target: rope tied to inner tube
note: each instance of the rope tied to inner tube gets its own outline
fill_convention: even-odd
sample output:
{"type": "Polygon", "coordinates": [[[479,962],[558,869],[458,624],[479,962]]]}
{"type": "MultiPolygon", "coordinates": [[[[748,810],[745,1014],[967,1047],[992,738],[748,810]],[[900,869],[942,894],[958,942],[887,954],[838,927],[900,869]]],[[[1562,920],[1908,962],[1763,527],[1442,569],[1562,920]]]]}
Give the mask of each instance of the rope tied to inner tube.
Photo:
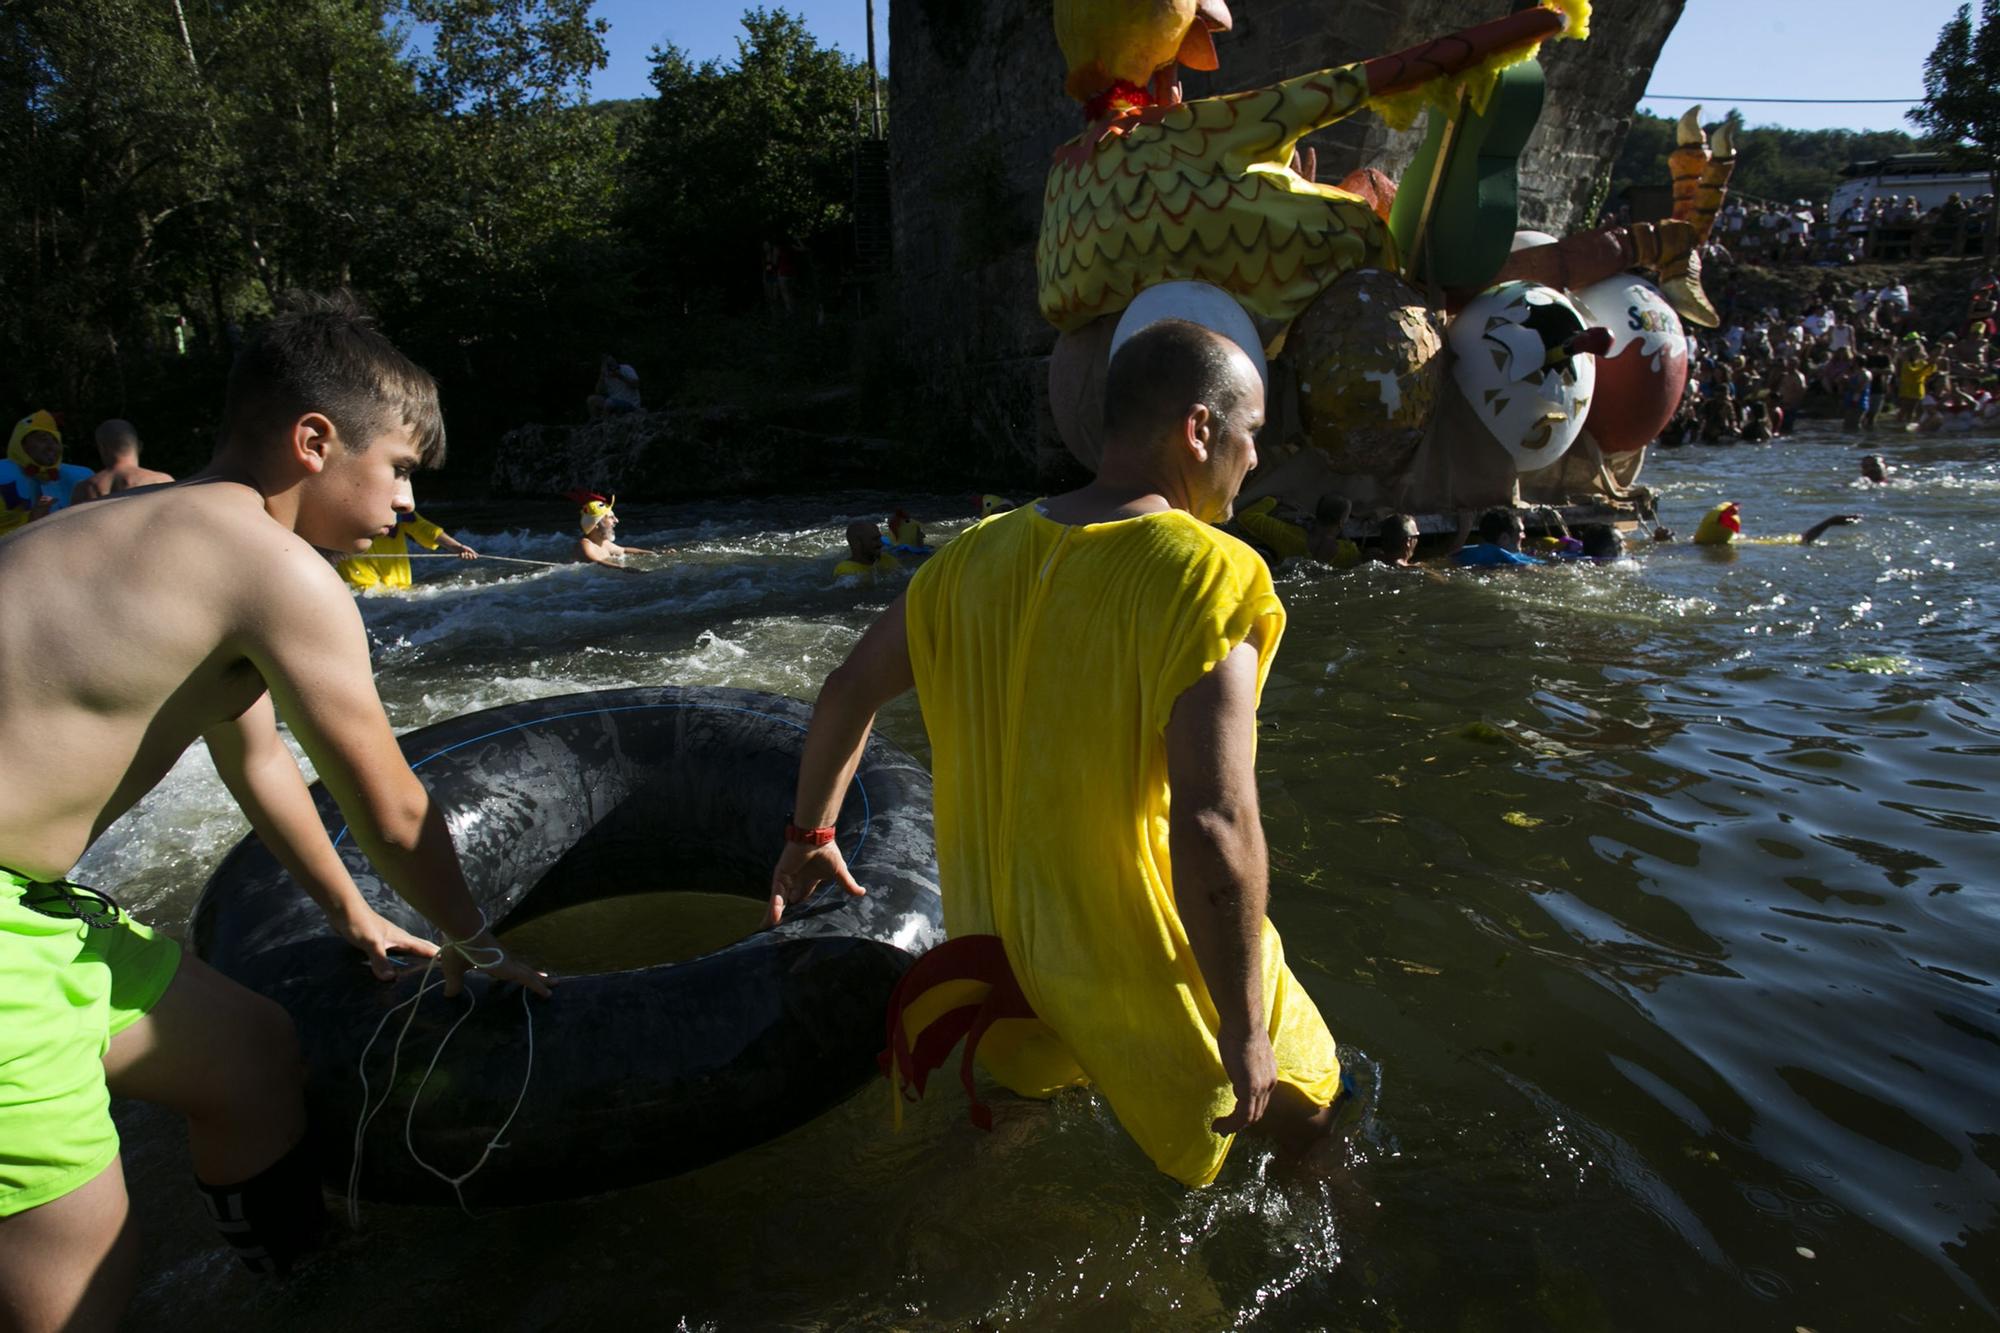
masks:
{"type": "MultiPolygon", "coordinates": [[[[444,977],[430,978],[444,952],[457,953],[474,971],[496,967],[507,960],[504,949],[470,947],[470,940],[488,932],[490,922],[482,909],[479,928],[465,940],[443,936],[439,953],[427,960],[415,994],[386,1011],[365,1045],[356,1066],[363,1092],[362,1111],[355,1133],[347,1198],[349,1225],[359,1227],[358,1189],[363,1163],[364,1141],[368,1127],[393,1095],[402,1046],[424,995],[445,985],[444,977]],[[390,1019],[402,1009],[409,1009],[392,1049],[390,1067],[382,1098],[372,1106],[365,1061],[390,1019]]],[[[470,1215],[461,1186],[483,1168],[495,1150],[506,1146],[501,1140],[516,1118],[531,1083],[534,1061],[534,1021],[528,990],[520,988],[527,1031],[527,1057],[521,1089],[510,1111],[469,1170],[452,1177],[423,1159],[415,1147],[413,1133],[417,1106],[447,1044],[477,1007],[476,994],[467,986],[465,1011],[446,1030],[411,1096],[405,1122],[404,1139],[407,1151],[420,1168],[452,1187],[462,1211],[470,1215]]]]}
{"type": "MultiPolygon", "coordinates": [[[[440,552],[410,552],[401,554],[391,553],[362,553],[340,557],[344,560],[444,559],[459,560],[466,559],[456,553],[440,552]]],[[[565,563],[524,558],[482,554],[466,562],[489,561],[547,568],[567,568],[565,563]]]]}

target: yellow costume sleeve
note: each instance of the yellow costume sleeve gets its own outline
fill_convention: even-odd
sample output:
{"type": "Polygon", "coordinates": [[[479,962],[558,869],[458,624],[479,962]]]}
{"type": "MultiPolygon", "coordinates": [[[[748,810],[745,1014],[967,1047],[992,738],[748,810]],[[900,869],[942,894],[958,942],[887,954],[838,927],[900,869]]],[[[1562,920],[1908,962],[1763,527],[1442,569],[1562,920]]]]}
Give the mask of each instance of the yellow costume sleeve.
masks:
{"type": "Polygon", "coordinates": [[[1277,496],[1268,496],[1237,512],[1234,524],[1247,536],[1270,551],[1278,558],[1302,558],[1309,554],[1309,545],[1306,533],[1300,526],[1276,515],[1277,496]]]}
{"type": "Polygon", "coordinates": [[[407,524],[399,525],[401,531],[408,539],[416,542],[428,550],[436,551],[445,532],[442,528],[419,515],[413,513],[411,519],[407,524]]]}

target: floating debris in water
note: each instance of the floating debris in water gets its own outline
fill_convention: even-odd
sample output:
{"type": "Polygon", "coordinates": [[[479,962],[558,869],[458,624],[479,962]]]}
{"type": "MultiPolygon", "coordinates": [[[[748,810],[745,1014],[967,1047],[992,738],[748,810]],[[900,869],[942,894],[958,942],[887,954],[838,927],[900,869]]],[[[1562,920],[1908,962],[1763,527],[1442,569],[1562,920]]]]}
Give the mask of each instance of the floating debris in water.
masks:
{"type": "Polygon", "coordinates": [[[1505,731],[1485,721],[1474,721],[1463,726],[1455,733],[1458,737],[1483,744],[1496,745],[1511,744],[1511,739],[1505,731]]]}
{"type": "Polygon", "coordinates": [[[1839,662],[1829,664],[1829,669],[1859,673],[1885,675],[1904,674],[1913,670],[1909,659],[1895,656],[1879,655],[1875,656],[1859,656],[1839,662]]]}
{"type": "Polygon", "coordinates": [[[1502,817],[1504,821],[1513,826],[1525,829],[1531,829],[1541,826],[1545,821],[1521,811],[1509,811],[1504,813],[1502,817]]]}

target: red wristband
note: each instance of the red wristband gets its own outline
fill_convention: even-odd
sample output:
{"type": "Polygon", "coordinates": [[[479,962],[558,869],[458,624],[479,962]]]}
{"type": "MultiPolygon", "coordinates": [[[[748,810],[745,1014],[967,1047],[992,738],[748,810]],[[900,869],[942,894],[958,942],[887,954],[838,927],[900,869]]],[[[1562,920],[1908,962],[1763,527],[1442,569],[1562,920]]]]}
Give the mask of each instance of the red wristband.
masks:
{"type": "Polygon", "coordinates": [[[811,829],[804,829],[797,826],[788,819],[785,826],[784,836],[787,842],[813,847],[822,847],[834,841],[836,836],[836,829],[830,826],[811,829]]]}

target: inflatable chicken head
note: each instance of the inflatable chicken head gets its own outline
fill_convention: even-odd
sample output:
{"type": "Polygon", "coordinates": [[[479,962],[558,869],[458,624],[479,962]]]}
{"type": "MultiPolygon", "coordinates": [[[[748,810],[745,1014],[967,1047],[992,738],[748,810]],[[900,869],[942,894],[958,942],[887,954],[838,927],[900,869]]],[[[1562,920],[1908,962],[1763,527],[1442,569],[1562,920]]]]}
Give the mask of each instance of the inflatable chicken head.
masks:
{"type": "Polygon", "coordinates": [[[1473,300],[1452,320],[1447,337],[1453,355],[1452,378],[1475,418],[1512,458],[1518,472],[1535,471],[1559,460],[1577,439],[1595,390],[1596,372],[1594,356],[1574,350],[1590,329],[1590,322],[1563,292],[1539,284],[1516,281],[1494,287],[1473,300]]]}
{"type": "Polygon", "coordinates": [[[1056,0],[1054,18],[1058,41],[1068,66],[1065,91],[1078,102],[1135,105],[1177,101],[1175,66],[1212,71],[1218,64],[1211,33],[1229,30],[1232,21],[1225,0],[1056,0]]]}
{"type": "Polygon", "coordinates": [[[1597,359],[1596,393],[1584,422],[1603,453],[1610,455],[1641,449],[1660,435],[1679,405],[1689,373],[1687,345],[1680,318],[1651,281],[1624,273],[1575,292],[1573,297],[1593,321],[1610,331],[1611,350],[1597,359]]]}

